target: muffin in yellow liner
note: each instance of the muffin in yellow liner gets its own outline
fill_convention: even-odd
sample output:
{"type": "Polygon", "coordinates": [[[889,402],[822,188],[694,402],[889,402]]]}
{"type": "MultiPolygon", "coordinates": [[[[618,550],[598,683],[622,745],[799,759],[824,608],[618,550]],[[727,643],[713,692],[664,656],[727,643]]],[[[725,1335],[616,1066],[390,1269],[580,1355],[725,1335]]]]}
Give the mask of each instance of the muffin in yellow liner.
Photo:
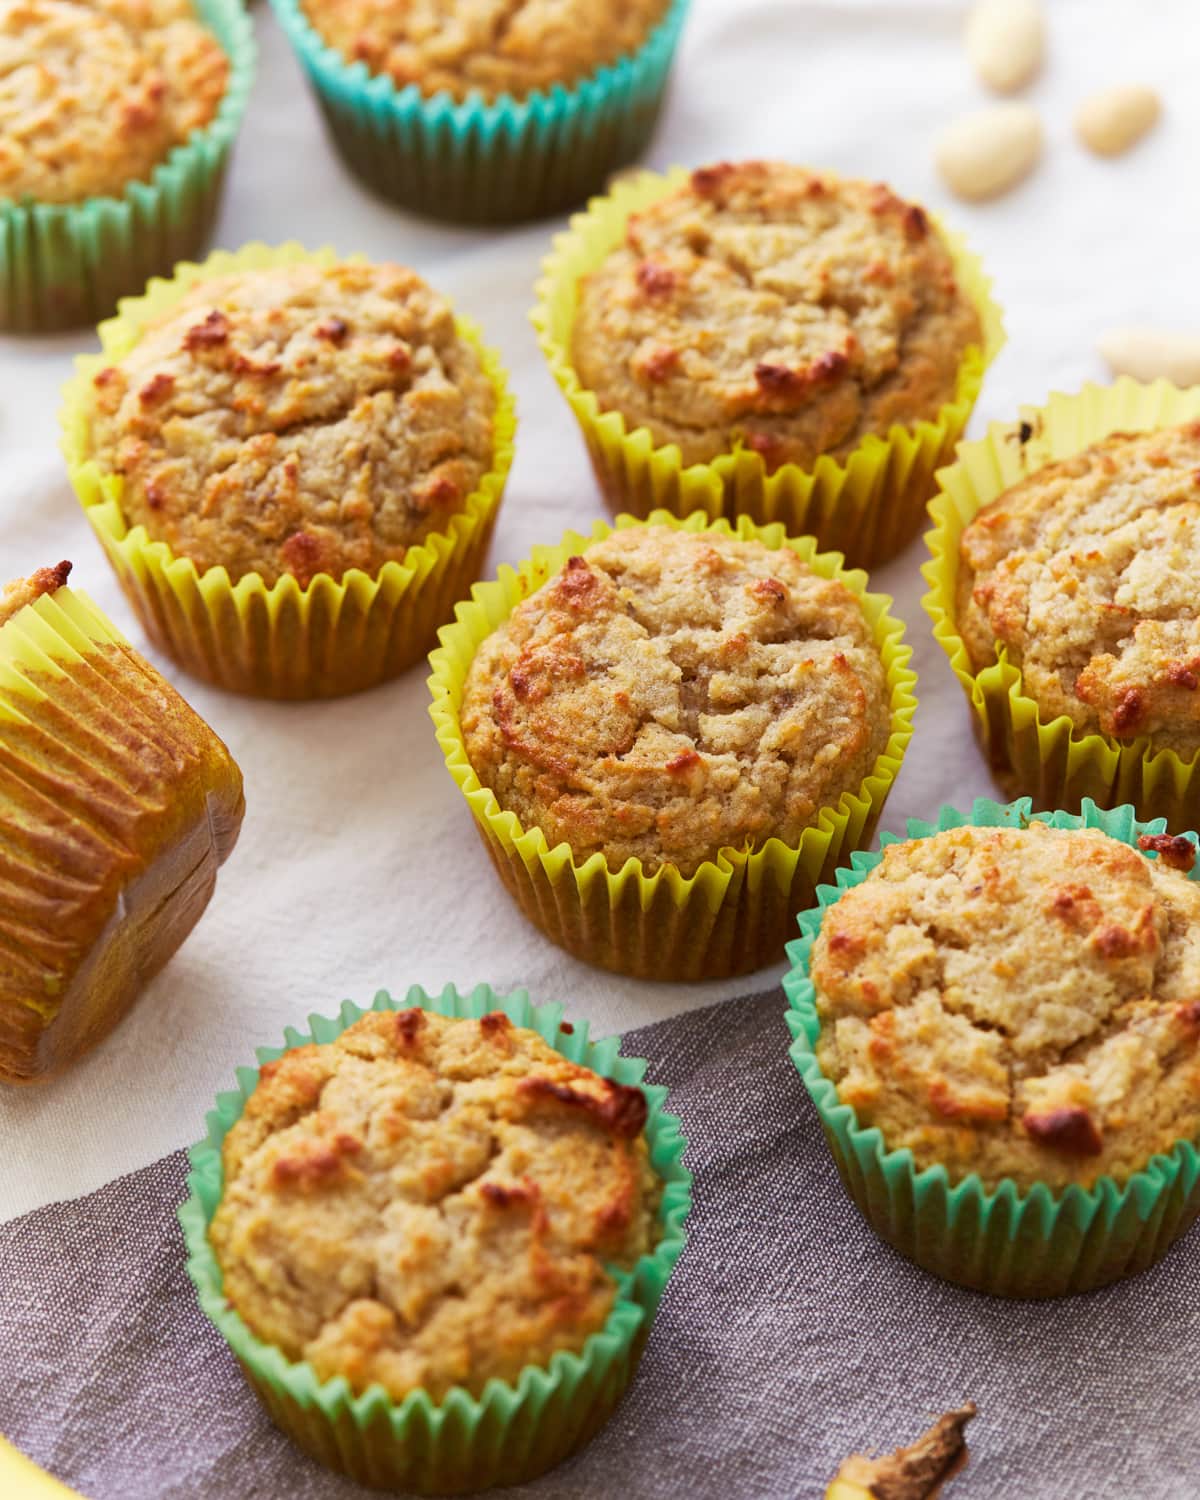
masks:
{"type": "Polygon", "coordinates": [[[218,870],[237,842],[244,811],[242,774],[218,736],[126,641],[85,596],[65,586],[70,564],[61,564],[0,595],[0,1082],[28,1082],[52,1076],[104,1038],[130,1009],[145,984],[165,965],[201,918],[214,891],[218,870]]]}
{"type": "Polygon", "coordinates": [[[818,552],[812,538],[789,538],[781,525],[759,527],[743,516],[734,525],[696,513],[682,519],[657,510],[644,520],[620,515],[613,526],[597,521],[589,538],[569,531],[558,546],[540,546],[518,570],[503,566],[496,580],[477,585],[456,610],[456,622],[440,631],[441,646],[431,656],[432,715],[449,770],[466,799],[501,880],[529,920],[573,955],[602,967],[638,977],[681,981],[716,978],[753,971],[779,959],[794,928],[795,913],[813,902],[816,888],[856,849],[868,845],[912,734],[916,676],[908,665],[912,650],[903,643],[903,624],[889,615],[890,597],[868,592],[865,573],[843,570],[840,556],[818,552]],[[540,827],[526,829],[481,783],[467,757],[460,712],[468,670],[482,642],[507,619],[518,604],[564,567],[570,557],[617,530],[649,524],[695,533],[713,532],[796,552],[820,577],[838,579],[858,597],[883,661],[890,712],[890,739],[858,791],[821,810],[795,848],[773,838],[751,852],[727,847],[687,878],[669,863],[647,875],[636,857],[613,874],[600,851],[579,862],[565,841],[552,848],[540,827]]]}
{"type": "Polygon", "coordinates": [[[339,259],[330,248],[311,253],[295,242],[272,248],[255,242],[234,253],[216,252],[200,264],[181,263],[170,280],[152,279],[143,296],[122,301],[118,315],[99,326],[102,354],[81,357],[64,393],[63,444],[72,484],[148,637],[192,674],[227,690],[275,699],[329,698],[364,690],[391,678],[426,655],[456,603],[480,575],[514,453],[515,408],[498,355],[483,345],[478,332],[467,320],[457,319],[458,333],[475,347],[496,397],[493,466],[445,527],[409,548],[402,562],[388,561],[375,576],[353,568],[340,580],[319,572],[306,587],[286,574],[271,586],[255,572],[233,581],[221,565],[202,571],[138,525],[130,527],[122,511],[122,478],[103,473],[93,454],[90,431],[94,376],[135,347],[148,323],[170,309],[197,283],[235,272],[307,262],[329,266],[339,259]]]}
{"type": "Polygon", "coordinates": [[[1077,811],[1086,797],[1105,809],[1129,802],[1142,820],[1164,817],[1172,830],[1193,827],[1200,801],[1196,756],[1185,762],[1172,748],[1153,749],[1146,736],[1123,742],[1102,733],[1082,733],[1065,714],[1047,722],[1034,699],[1023,691],[1022,675],[1001,647],[996,663],[976,673],[958,628],[955,605],[962,534],[981,509],[1010,487],[1046,464],[1069,457],[1114,432],[1144,432],[1181,423],[1200,415],[1200,389],[1181,391],[1162,380],[1146,386],[1124,377],[1106,388],[1089,384],[1076,394],[1052,393],[1043,407],[1023,407],[1017,421],[992,424],[985,439],[961,445],[957,462],[939,473],[940,492],[928,509],[934,523],[925,540],[933,557],[922,569],[931,590],[922,602],[972,708],[974,729],[998,781],[1009,796],[1029,795],[1037,809],[1077,811]]]}
{"type": "Polygon", "coordinates": [[[759,524],[781,523],[790,535],[812,535],[823,550],[838,550],[855,566],[872,567],[895,555],[920,529],[938,468],[951,460],[977,398],[985,371],[1004,343],[1002,318],[981,263],[961,239],[936,225],[953,258],[955,273],[980,315],[985,347],[969,349],[961,365],[955,400],[941,407],[936,420],[891,428],[886,440],[869,434],[843,464],[825,453],[810,471],[788,462],[770,473],[760,453],[741,446],[711,462],[685,466],[678,445],[656,446],[647,427],[630,430],[620,411],[602,409],[596,394],[584,387],[572,363],[571,345],[580,278],[595,270],[623,240],[630,216],[679,189],[690,178],[687,168],[676,168],[664,175],[644,171],[618,181],[607,196],[593,199],[586,211],[575,216],[545,261],[532,317],[544,355],[580,426],[599,483],[611,509],[644,517],[657,508],[682,517],[698,511],[710,519],[746,515],[759,524]]]}

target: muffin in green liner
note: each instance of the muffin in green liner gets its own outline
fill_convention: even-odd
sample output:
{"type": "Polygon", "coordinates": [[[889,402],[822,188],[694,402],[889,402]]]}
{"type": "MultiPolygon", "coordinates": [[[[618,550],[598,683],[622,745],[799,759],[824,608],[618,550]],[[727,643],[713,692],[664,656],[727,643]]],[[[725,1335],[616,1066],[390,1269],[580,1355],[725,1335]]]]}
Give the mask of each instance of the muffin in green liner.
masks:
{"type": "Polygon", "coordinates": [[[0,330],[8,332],[49,332],[95,323],[113,313],[120,297],[140,291],[152,276],[169,274],[177,262],[196,256],[206,245],[218,210],[226,168],[254,76],[256,52],[252,24],[241,0],[194,0],[198,17],[212,32],[230,61],[228,84],[213,120],[171,151],[147,180],[131,180],[121,196],[97,196],[66,204],[0,197],[0,330]]]}
{"type": "MultiPolygon", "coordinates": [[[[223,1296],[221,1272],[207,1231],[223,1195],[222,1145],[259,1080],[257,1068],[238,1069],[238,1091],[220,1094],[207,1119],[207,1137],[190,1150],[189,1197],[178,1211],[188,1250],[187,1266],[203,1309],[229,1344],[274,1421],[312,1457],[365,1485],[430,1494],[453,1494],[530,1480],[567,1457],[602,1427],[631,1383],[661,1295],[685,1244],[684,1225],[691,1206],[691,1175],[681,1162],[686,1145],[676,1118],[663,1111],[666,1089],[641,1083],[647,1063],[619,1055],[619,1038],[589,1041],[586,1023],[563,1024],[561,1004],[533,1005],[524,990],[501,996],[484,984],[464,994],[449,986],[435,997],[414,986],[400,1002],[381,990],[370,1009],[391,1012],[415,1007],[453,1018],[478,1018],[500,1009],[517,1026],[531,1028],[563,1056],[621,1084],[641,1088],[649,1108],[646,1135],[652,1166],[662,1182],[659,1243],[627,1273],[612,1267],[618,1293],[603,1328],[589,1338],[581,1352],[559,1351],[545,1367],[527,1366],[514,1386],[492,1378],[479,1398],[457,1386],[438,1404],[423,1390],[414,1390],[398,1405],[379,1384],[356,1394],[342,1375],[321,1383],[311,1364],[292,1361],[255,1336],[223,1296]]],[[[309,1034],[287,1028],[285,1047],[258,1049],[260,1065],[309,1042],[330,1043],[367,1012],[346,1001],[336,1018],[309,1017],[309,1034]]]]}
{"type": "Polygon", "coordinates": [[[427,96],[415,82],[400,89],[389,76],[370,73],[362,61],[349,62],[320,36],[307,17],[302,0],[270,0],[308,76],[336,146],[350,168],[375,192],[425,215],[462,223],[495,224],[547,217],[581,203],[603,187],[610,174],[636,160],[649,143],[657,123],[690,0],[672,0],[664,16],[640,49],[572,84],[536,91],[521,98],[503,93],[492,100],[475,91],[460,102],[444,91],[427,96]]]}
{"type": "MultiPolygon", "coordinates": [[[[861,884],[882,859],[882,853],[855,853],[852,869],[837,872],[837,886],[818,889],[818,906],[799,916],[802,936],[788,946],[792,967],[783,983],[790,1005],[786,1020],[794,1039],[790,1054],[812,1098],[843,1183],[870,1226],[893,1247],[933,1274],[976,1290],[1002,1296],[1044,1298],[1092,1290],[1152,1266],[1200,1213],[1200,1154],[1194,1140],[1179,1140],[1169,1152],[1155,1155],[1122,1182],[1103,1174],[1087,1189],[1075,1183],[1058,1192],[1040,1181],[1023,1193],[1010,1176],[990,1191],[977,1172],[955,1180],[941,1164],[918,1170],[910,1149],[890,1149],[879,1127],[865,1128],[819,1065],[815,1050],[821,1028],[810,970],[811,951],[827,910],[850,888],[861,884]]],[[[963,827],[1024,827],[1036,821],[1057,829],[1096,829],[1135,849],[1140,835],[1162,835],[1165,821],[1140,822],[1128,806],[1104,811],[1085,799],[1080,816],[1058,812],[1033,815],[1029,798],[1003,805],[980,798],[968,814],[945,806],[933,824],[910,819],[907,836],[915,840],[963,827]]],[[[881,844],[901,842],[884,834],[881,844]]]]}

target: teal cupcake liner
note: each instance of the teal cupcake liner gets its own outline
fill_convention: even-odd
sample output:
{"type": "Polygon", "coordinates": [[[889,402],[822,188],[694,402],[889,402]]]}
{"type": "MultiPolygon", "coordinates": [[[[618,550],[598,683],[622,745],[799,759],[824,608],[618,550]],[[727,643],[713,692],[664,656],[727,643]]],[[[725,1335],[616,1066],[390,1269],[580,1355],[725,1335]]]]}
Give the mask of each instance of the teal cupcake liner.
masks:
{"type": "Polygon", "coordinates": [[[119,297],[141,291],[152,275],[168,275],[177,262],[196,256],[206,245],[216,216],[228,160],[254,76],[256,52],[251,22],[240,0],[196,0],[200,17],[215,35],[230,60],[229,84],[213,121],[171,152],[148,181],[131,182],[121,197],[95,197],[70,205],[0,199],[0,330],[8,332],[47,332],[96,323],[114,312],[119,297]]]}
{"type": "MultiPolygon", "coordinates": [[[[1010,1178],[990,1192],[976,1173],[954,1183],[942,1165],[917,1171],[910,1149],[889,1150],[879,1128],[862,1128],[852,1107],[841,1102],[834,1085],[821,1070],[814,1050],[821,1029],[809,969],[811,949],[827,909],[879,864],[882,853],[854,853],[851,868],[837,871],[837,885],[818,889],[818,906],[799,916],[802,936],[788,946],[792,968],[783,981],[790,1008],[785,1019],[794,1038],[790,1053],[814,1103],[842,1181],[867,1222],[889,1244],[932,1274],[978,1291],[1006,1297],[1045,1298],[1089,1291],[1151,1267],[1200,1213],[1200,1155],[1194,1142],[1182,1140],[1120,1184],[1106,1175],[1090,1191],[1074,1185],[1058,1194],[1042,1183],[1023,1195],[1010,1178]]],[[[1136,848],[1139,834],[1165,832],[1165,820],[1139,821],[1129,805],[1105,811],[1086,798],[1079,816],[1056,812],[1032,815],[1030,798],[1003,805],[980,798],[968,815],[944,806],[935,824],[909,819],[908,838],[921,839],[951,828],[1021,826],[1036,820],[1061,829],[1095,828],[1136,848]]],[[[880,844],[899,842],[893,835],[882,835],[880,844]]]]}
{"type": "Polygon", "coordinates": [[[579,204],[603,187],[610,174],[638,159],[654,133],[690,0],[672,0],[666,15],[641,49],[570,87],[559,86],[518,99],[506,94],[490,101],[477,94],[458,102],[445,92],[426,97],[415,83],[399,90],[387,76],[372,75],[361,61],[351,63],[325,42],[308,21],[301,0],[272,0],[273,8],[306,71],[334,141],[348,166],[374,191],[420,213],[454,222],[492,224],[547,217],[579,204]]]}
{"type": "MultiPolygon", "coordinates": [[[[356,1395],[342,1376],[321,1383],[310,1364],[292,1361],[256,1337],[223,1297],[221,1272],[209,1243],[208,1228],[222,1195],[222,1144],[259,1080],[257,1068],[237,1069],[238,1090],[217,1095],[216,1108],[207,1115],[207,1138],[190,1149],[189,1197],[178,1210],[188,1252],[187,1268],[203,1310],[224,1337],[276,1424],[313,1458],[367,1486],[429,1494],[451,1494],[528,1481],[565,1459],[602,1428],[631,1382],[660,1299],[685,1243],[685,1222],[691,1207],[691,1173],[681,1164],[686,1145],[677,1119],[664,1111],[665,1088],[643,1084],[646,1061],[619,1056],[619,1037],[590,1042],[586,1023],[563,1025],[561,1004],[533,1005],[523,990],[502,997],[483,984],[463,995],[450,985],[435,997],[414,986],[399,1003],[380,990],[370,1009],[384,1012],[417,1006],[447,1017],[476,1018],[499,1008],[517,1025],[532,1028],[566,1057],[620,1083],[641,1088],[649,1105],[647,1135],[652,1163],[663,1182],[660,1243],[629,1272],[613,1271],[619,1292],[604,1328],[589,1338],[581,1353],[559,1351],[546,1367],[527,1367],[514,1386],[492,1379],[478,1399],[459,1387],[436,1405],[423,1391],[412,1392],[398,1406],[378,1384],[356,1395]]],[[[288,1027],[284,1047],[258,1049],[259,1065],[310,1042],[329,1043],[367,1012],[347,1000],[336,1018],[309,1016],[307,1035],[288,1027]]]]}

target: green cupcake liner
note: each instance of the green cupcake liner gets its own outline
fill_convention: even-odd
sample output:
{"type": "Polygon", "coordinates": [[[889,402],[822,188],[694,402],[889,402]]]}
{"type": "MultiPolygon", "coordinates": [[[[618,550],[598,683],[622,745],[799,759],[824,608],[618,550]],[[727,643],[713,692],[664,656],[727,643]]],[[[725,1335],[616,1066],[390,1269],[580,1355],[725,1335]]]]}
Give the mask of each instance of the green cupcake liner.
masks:
{"type": "Polygon", "coordinates": [[[254,76],[256,53],[252,25],[241,0],[195,0],[200,17],[216,36],[231,63],[228,87],[212,122],[173,150],[148,181],[131,182],[121,197],[95,197],[70,205],[0,199],[0,330],[11,332],[46,332],[95,323],[114,312],[119,297],[142,290],[152,275],[169,273],[178,261],[194,257],[206,245],[217,211],[227,163],[254,76]]]}
{"type": "Polygon", "coordinates": [[[504,223],[550,216],[578,204],[602,188],[609,174],[637,159],[654,133],[690,0],[673,0],[663,20],[639,51],[601,69],[572,87],[559,86],[519,99],[506,94],[490,101],[478,94],[457,102],[446,92],[426,97],[415,83],[399,90],[387,76],[372,75],[361,61],[350,63],[311,27],[300,0],[272,0],[273,8],[306,71],[336,145],[349,167],[375,192],[426,215],[463,223],[504,223]]]}
{"type": "MultiPolygon", "coordinates": [[[[1023,1195],[1010,1178],[990,1192],[976,1173],[953,1184],[942,1165],[917,1171],[910,1149],[889,1150],[879,1128],[862,1128],[852,1107],[841,1102],[814,1055],[820,1027],[809,969],[811,949],[827,909],[879,864],[882,853],[855,853],[852,868],[837,871],[837,885],[818,889],[818,906],[799,916],[802,936],[788,946],[792,968],[783,981],[790,1008],[785,1019],[795,1040],[789,1052],[812,1098],[843,1183],[870,1226],[893,1247],[931,1273],[972,1289],[1005,1297],[1045,1298],[1089,1291],[1151,1267],[1200,1213],[1200,1156],[1194,1143],[1183,1139],[1121,1184],[1106,1175],[1090,1191],[1074,1185],[1058,1194],[1042,1183],[1023,1195]]],[[[1139,821],[1129,805],[1105,811],[1085,798],[1080,816],[1057,812],[1032,815],[1030,798],[1004,804],[979,798],[968,815],[944,806],[935,823],[909,819],[908,838],[921,839],[951,828],[1021,826],[1036,820],[1061,829],[1095,828],[1136,848],[1138,834],[1165,832],[1165,820],[1139,821]]],[[[881,845],[900,841],[884,834],[881,845]]]]}
{"type": "MultiPolygon", "coordinates": [[[[238,1068],[238,1091],[220,1094],[207,1118],[207,1138],[190,1149],[189,1197],[178,1211],[188,1251],[187,1267],[202,1308],[231,1347],[249,1381],[280,1428],[315,1459],[365,1485],[431,1494],[453,1494],[530,1480],[565,1459],[604,1425],[632,1380],[661,1295],[686,1242],[684,1225],[691,1206],[691,1175],[681,1162],[686,1145],[677,1119],[664,1111],[665,1088],[643,1084],[646,1061],[619,1056],[619,1037],[590,1042],[586,1022],[563,1028],[561,1004],[533,1005],[524,990],[501,996],[482,984],[464,995],[450,985],[435,997],[414,986],[399,1003],[380,990],[370,1009],[386,1012],[416,1006],[448,1017],[477,1018],[499,1008],[517,1025],[534,1029],[564,1056],[622,1084],[641,1087],[649,1106],[647,1135],[652,1163],[664,1183],[659,1244],[628,1273],[613,1269],[619,1292],[604,1328],[589,1338],[581,1353],[560,1351],[546,1367],[526,1367],[515,1386],[492,1379],[478,1399],[458,1387],[437,1405],[422,1391],[412,1392],[397,1406],[378,1384],[356,1396],[343,1376],[321,1383],[310,1364],[291,1361],[255,1336],[223,1297],[221,1273],[208,1241],[208,1227],[222,1196],[222,1143],[258,1082],[257,1068],[238,1068]]],[[[284,1047],[258,1049],[260,1065],[308,1042],[329,1043],[366,1012],[347,1000],[336,1018],[309,1016],[307,1035],[288,1027],[284,1047]]]]}

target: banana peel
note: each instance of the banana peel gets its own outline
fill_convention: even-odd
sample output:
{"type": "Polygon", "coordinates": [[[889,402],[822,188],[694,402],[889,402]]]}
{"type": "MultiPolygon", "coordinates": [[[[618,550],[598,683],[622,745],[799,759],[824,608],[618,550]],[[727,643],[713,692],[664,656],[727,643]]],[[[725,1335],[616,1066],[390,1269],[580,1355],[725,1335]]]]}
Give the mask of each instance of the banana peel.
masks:
{"type": "Polygon", "coordinates": [[[976,1405],[968,1402],[959,1409],[944,1414],[932,1428],[911,1445],[882,1458],[870,1459],[862,1455],[853,1455],[845,1461],[826,1492],[825,1500],[934,1500],[946,1483],[966,1465],[968,1453],[965,1437],[965,1426],[976,1414],[976,1405]]]}

